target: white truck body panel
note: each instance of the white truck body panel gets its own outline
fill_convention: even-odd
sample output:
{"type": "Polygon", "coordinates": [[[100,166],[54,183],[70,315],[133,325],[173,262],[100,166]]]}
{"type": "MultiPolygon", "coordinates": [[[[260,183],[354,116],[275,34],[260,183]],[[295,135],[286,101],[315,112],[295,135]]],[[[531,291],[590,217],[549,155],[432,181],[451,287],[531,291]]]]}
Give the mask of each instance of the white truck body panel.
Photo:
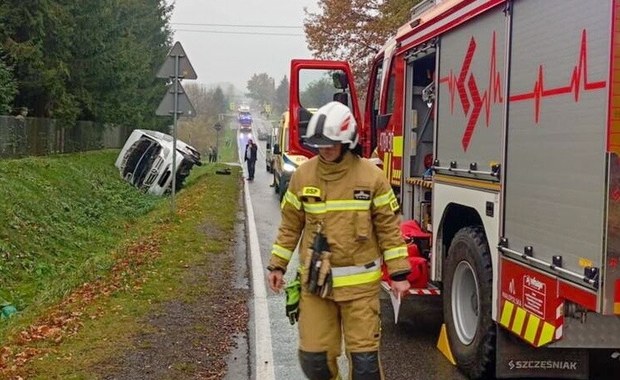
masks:
{"type": "Polygon", "coordinates": [[[476,163],[479,170],[490,171],[490,166],[501,161],[504,110],[505,70],[505,32],[507,19],[501,8],[493,9],[470,22],[448,32],[440,37],[440,50],[437,95],[437,124],[436,157],[443,168],[447,166],[454,161],[458,168],[469,168],[471,163],[476,163]]]}
{"type": "Polygon", "coordinates": [[[535,0],[522,0],[514,3],[513,14],[507,149],[505,175],[505,216],[504,235],[512,249],[523,252],[525,246],[532,246],[535,258],[551,263],[554,255],[562,256],[563,268],[582,275],[585,263],[601,268],[604,255],[606,184],[606,148],[610,35],[610,2],[570,0],[545,2],[545,7],[535,0]]]}
{"type": "MultiPolygon", "coordinates": [[[[433,187],[433,219],[436,225],[440,225],[447,208],[458,199],[458,204],[469,207],[477,211],[482,217],[483,226],[487,234],[487,238],[489,246],[491,252],[497,252],[499,233],[499,219],[495,213],[495,217],[489,217],[485,215],[485,210],[487,202],[491,202],[497,210],[499,206],[499,194],[495,192],[456,186],[451,184],[435,181],[433,187]]],[[[440,259],[441,255],[437,248],[442,246],[441,238],[442,238],[441,230],[433,232],[433,246],[432,257],[440,259]]],[[[431,280],[441,280],[441,268],[439,264],[442,260],[431,260],[431,280]]],[[[498,266],[497,255],[491,255],[493,271],[493,282],[497,284],[499,273],[498,266]]],[[[493,293],[493,303],[492,317],[495,319],[497,315],[497,301],[498,293],[493,293]]]]}

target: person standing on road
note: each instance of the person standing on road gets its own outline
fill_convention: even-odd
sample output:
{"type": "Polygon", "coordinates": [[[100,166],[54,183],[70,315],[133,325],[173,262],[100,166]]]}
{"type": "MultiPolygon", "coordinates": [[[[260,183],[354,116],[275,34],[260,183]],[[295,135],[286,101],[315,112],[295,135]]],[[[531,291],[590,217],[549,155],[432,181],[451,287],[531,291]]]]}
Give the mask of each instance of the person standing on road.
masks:
{"type": "Polygon", "coordinates": [[[245,149],[244,161],[247,162],[248,174],[248,180],[252,181],[254,178],[255,170],[255,166],[257,158],[257,145],[253,143],[253,139],[249,139],[245,149]]]}
{"type": "Polygon", "coordinates": [[[213,146],[213,153],[212,158],[213,156],[213,162],[218,162],[218,148],[217,146],[213,146]]]}
{"type": "Polygon", "coordinates": [[[298,167],[293,174],[281,205],[282,219],[270,258],[268,282],[272,291],[279,292],[284,285],[283,276],[299,240],[301,287],[299,307],[299,360],[304,373],[310,380],[326,380],[339,378],[337,358],[340,354],[343,336],[352,379],[377,380],[384,379],[379,359],[380,332],[379,299],[382,260],[386,263],[391,279],[392,290],[399,298],[408,293],[410,285],[406,278],[411,270],[407,257],[407,249],[400,232],[397,200],[382,171],[369,161],[359,156],[358,133],[356,122],[348,107],[338,102],[331,102],[320,108],[312,117],[307,128],[305,144],[318,150],[319,154],[298,167]],[[330,261],[329,292],[312,292],[311,268],[315,265],[313,250],[318,235],[324,235],[329,256],[324,256],[322,262],[330,261]]]}
{"type": "Polygon", "coordinates": [[[211,145],[208,149],[208,161],[209,163],[214,162],[213,157],[213,148],[211,145]]]}

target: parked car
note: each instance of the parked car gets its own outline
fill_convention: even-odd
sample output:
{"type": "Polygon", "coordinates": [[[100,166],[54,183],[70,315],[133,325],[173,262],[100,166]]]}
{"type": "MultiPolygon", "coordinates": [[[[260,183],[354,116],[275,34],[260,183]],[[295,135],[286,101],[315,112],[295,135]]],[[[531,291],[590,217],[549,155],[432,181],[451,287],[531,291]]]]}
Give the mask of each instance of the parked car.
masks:
{"type": "Polygon", "coordinates": [[[275,154],[274,156],[273,149],[277,143],[278,139],[278,135],[279,127],[273,127],[269,136],[268,137],[266,145],[266,152],[265,156],[266,160],[266,169],[268,173],[273,173],[275,154]]]}
{"type": "MultiPolygon", "coordinates": [[[[172,136],[156,131],[135,129],[125,143],[115,163],[121,175],[126,181],[144,191],[154,195],[163,195],[172,191],[173,140],[172,136]]],[[[175,190],[179,190],[182,186],[185,179],[189,174],[194,165],[198,166],[202,165],[200,153],[193,147],[182,141],[177,139],[176,146],[176,175],[175,190]]]]}
{"type": "MultiPolygon", "coordinates": [[[[293,173],[303,162],[307,161],[308,157],[303,155],[293,154],[289,151],[289,112],[285,111],[281,117],[279,128],[275,137],[275,140],[272,146],[272,160],[273,186],[274,190],[279,196],[281,201],[287,190],[290,179],[293,173]]],[[[312,109],[313,113],[317,109],[312,109]]]]}

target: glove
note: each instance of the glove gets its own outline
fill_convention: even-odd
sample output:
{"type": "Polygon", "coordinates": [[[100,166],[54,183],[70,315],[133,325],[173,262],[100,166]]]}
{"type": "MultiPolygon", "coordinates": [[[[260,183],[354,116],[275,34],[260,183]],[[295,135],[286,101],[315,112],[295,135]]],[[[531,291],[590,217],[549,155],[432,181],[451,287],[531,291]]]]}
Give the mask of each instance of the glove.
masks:
{"type": "Polygon", "coordinates": [[[298,272],[298,276],[285,287],[286,299],[286,306],[285,304],[286,315],[288,318],[291,325],[293,325],[298,321],[299,317],[299,305],[301,290],[301,285],[298,272]]]}

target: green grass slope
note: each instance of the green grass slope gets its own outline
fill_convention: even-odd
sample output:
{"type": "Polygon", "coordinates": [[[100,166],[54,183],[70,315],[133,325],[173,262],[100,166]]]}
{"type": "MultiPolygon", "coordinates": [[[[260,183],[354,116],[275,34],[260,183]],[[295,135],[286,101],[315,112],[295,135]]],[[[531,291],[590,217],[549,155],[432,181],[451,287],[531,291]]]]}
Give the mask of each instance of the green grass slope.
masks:
{"type": "Polygon", "coordinates": [[[110,252],[122,237],[126,228],[132,221],[153,209],[159,203],[167,200],[147,195],[130,186],[122,180],[114,164],[118,151],[99,151],[86,153],[48,157],[0,161],[0,303],[9,302],[22,311],[36,304],[45,304],[62,296],[78,284],[96,276],[111,265],[110,252]]]}

